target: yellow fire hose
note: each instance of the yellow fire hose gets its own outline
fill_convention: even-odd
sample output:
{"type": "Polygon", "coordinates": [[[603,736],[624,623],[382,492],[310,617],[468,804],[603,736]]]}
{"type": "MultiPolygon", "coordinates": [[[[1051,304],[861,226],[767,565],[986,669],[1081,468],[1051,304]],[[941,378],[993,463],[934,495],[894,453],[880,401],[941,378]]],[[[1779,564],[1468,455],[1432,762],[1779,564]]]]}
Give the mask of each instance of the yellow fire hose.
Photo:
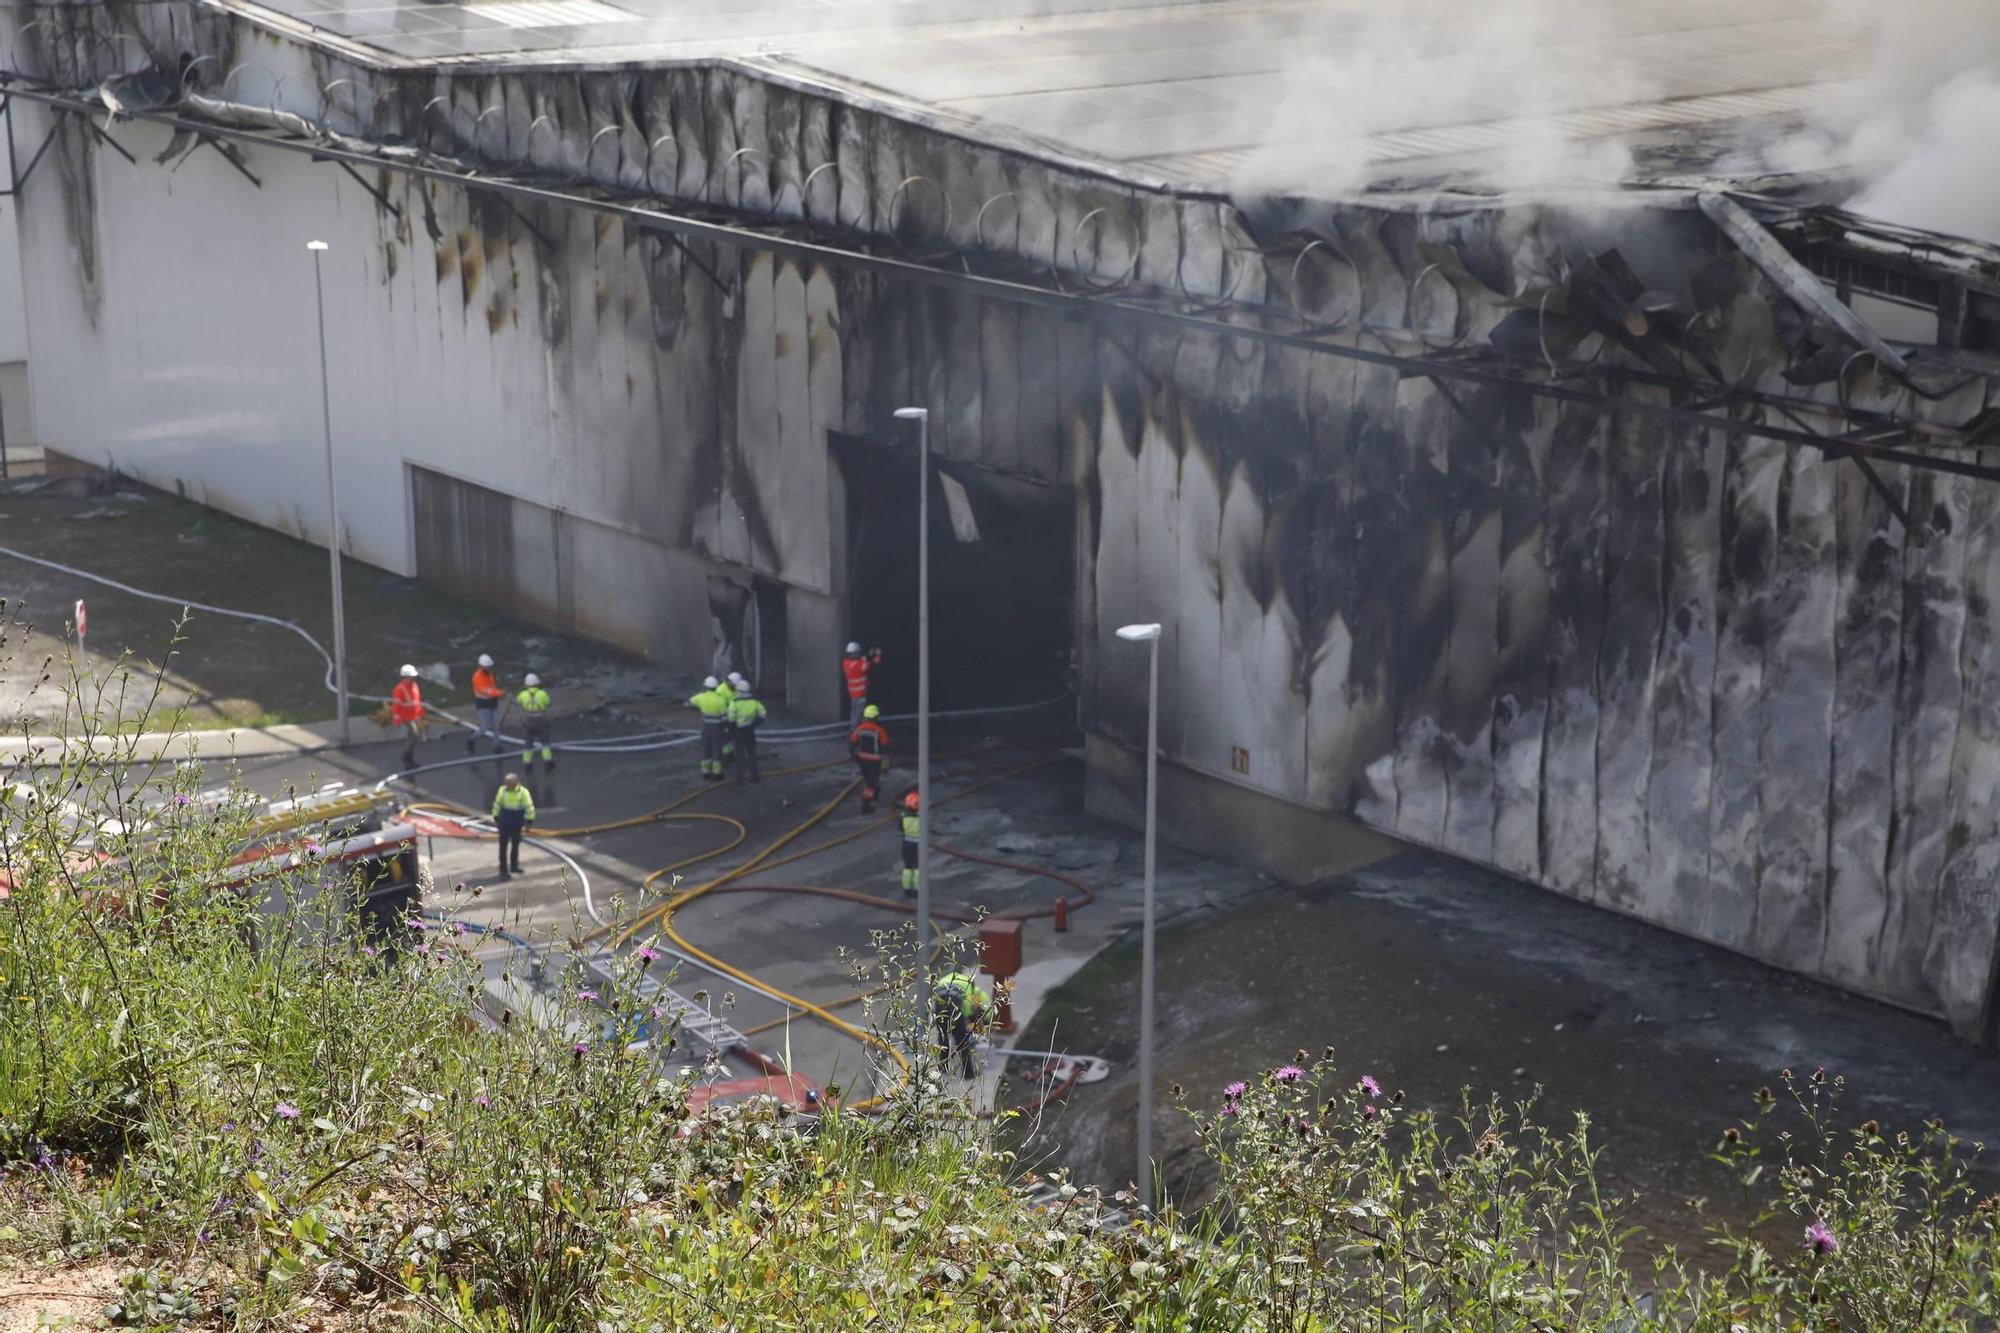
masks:
{"type": "MultiPolygon", "coordinates": [[[[885,984],[850,994],[823,1005],[788,993],[690,942],[677,928],[672,917],[680,908],[759,869],[770,870],[828,851],[888,825],[899,816],[891,813],[848,832],[776,860],[769,858],[832,815],[860,783],[855,777],[811,815],[744,862],[709,881],[679,893],[620,927],[601,927],[585,938],[594,939],[616,928],[613,947],[622,947],[653,922],[685,954],[865,1045],[881,1049],[893,1059],[905,1084],[910,1072],[909,1060],[892,1043],[837,1016],[830,1009],[853,1004],[887,988],[885,984]]],[[[727,854],[748,839],[748,827],[732,817],[703,812],[676,813],[715,787],[705,784],[646,814],[594,825],[537,829],[538,836],[577,837],[673,820],[713,821],[734,827],[737,836],[725,844],[649,872],[641,886],[647,888],[693,865],[727,854]]],[[[932,802],[936,807],[1053,762],[1045,755],[932,802]]],[[[483,817],[479,813],[447,802],[424,802],[407,807],[413,811],[430,810],[483,817]]],[[[839,758],[772,772],[773,777],[818,770],[846,762],[839,758]]],[[[852,1110],[870,1110],[901,1089],[897,1088],[851,1105],[852,1110]]],[[[790,1021],[790,1014],[755,1030],[761,1032],[790,1021]]],[[[932,927],[941,941],[944,933],[934,918],[932,927]]],[[[890,900],[875,900],[879,905],[896,907],[890,900]]]]}

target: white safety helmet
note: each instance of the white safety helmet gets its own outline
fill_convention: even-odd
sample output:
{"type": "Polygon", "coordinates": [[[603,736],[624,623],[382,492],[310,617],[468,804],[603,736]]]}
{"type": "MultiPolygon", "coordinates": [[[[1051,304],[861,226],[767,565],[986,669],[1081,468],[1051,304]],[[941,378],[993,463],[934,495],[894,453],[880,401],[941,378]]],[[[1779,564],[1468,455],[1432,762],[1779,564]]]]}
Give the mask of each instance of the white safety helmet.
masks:
{"type": "Polygon", "coordinates": [[[483,668],[492,668],[494,665],[494,660],[489,654],[481,653],[477,660],[477,665],[483,668]]]}
{"type": "Polygon", "coordinates": [[[720,683],[717,677],[711,675],[705,678],[703,685],[705,689],[714,690],[720,683]]]}
{"type": "Polygon", "coordinates": [[[540,686],[540,680],[537,674],[529,673],[524,678],[524,686],[532,688],[540,686]]]}
{"type": "Polygon", "coordinates": [[[401,666],[399,670],[400,676],[406,678],[414,678],[418,675],[418,671],[415,665],[406,663],[401,666]]]}
{"type": "Polygon", "coordinates": [[[737,693],[741,696],[747,697],[753,694],[753,688],[747,680],[738,681],[737,689],[737,693]]]}
{"type": "Polygon", "coordinates": [[[733,671],[728,674],[728,680],[734,685],[740,688],[749,686],[746,678],[739,673],[733,671]]]}
{"type": "Polygon", "coordinates": [[[859,654],[862,648],[858,642],[849,642],[846,647],[847,654],[859,654]]]}

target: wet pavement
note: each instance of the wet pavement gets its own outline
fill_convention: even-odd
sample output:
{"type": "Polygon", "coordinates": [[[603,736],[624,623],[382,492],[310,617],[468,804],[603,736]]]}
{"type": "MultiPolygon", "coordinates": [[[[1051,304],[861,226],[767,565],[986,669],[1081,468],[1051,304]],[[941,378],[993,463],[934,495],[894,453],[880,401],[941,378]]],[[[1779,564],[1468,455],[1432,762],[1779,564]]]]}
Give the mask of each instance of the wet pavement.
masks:
{"type": "MultiPolygon", "coordinates": [[[[1513,1102],[1541,1089],[1540,1122],[1566,1125],[1576,1110],[1590,1114],[1610,1189],[1638,1197],[1632,1216],[1655,1236],[1690,1245],[1702,1230],[1686,1201],[1700,1197],[1718,1214],[1740,1217],[1746,1208],[1731,1178],[1709,1158],[1724,1128],[1749,1116],[1755,1089],[1821,1067],[1848,1080],[1839,1121],[1909,1128],[1937,1116],[1965,1139],[2000,1143],[2000,1059],[1956,1041],[1941,1023],[1839,992],[1684,938],[1428,853],[1410,852],[1312,889],[1273,892],[1236,911],[1163,936],[1159,943],[1160,1079],[1187,1087],[1191,1103],[1212,1112],[1224,1084],[1331,1044],[1345,1070],[1406,1091],[1416,1103],[1456,1110],[1461,1088],[1513,1102]]],[[[1103,1184],[1130,1178],[1136,1025],[1126,998],[1136,985],[1137,949],[1121,945],[1083,970],[1042,1009],[1030,1045],[1063,1031],[1115,1061],[1114,1078],[1077,1092],[1034,1147],[1103,1184]]],[[[1163,1112],[1155,1140],[1171,1187],[1199,1194],[1208,1184],[1183,1115],[1163,1112]]]]}
{"type": "MultiPolygon", "coordinates": [[[[596,947],[638,912],[663,902],[662,888],[642,889],[651,871],[721,850],[678,874],[683,890],[731,872],[791,836],[761,869],[678,911],[673,921],[689,944],[748,972],[769,988],[825,1005],[855,992],[854,962],[879,957],[879,932],[906,929],[899,835],[883,814],[861,815],[842,739],[766,746],[764,783],[702,785],[690,746],[619,755],[567,756],[560,762],[560,804],[542,807],[539,827],[555,830],[626,820],[700,791],[665,820],[615,830],[548,837],[549,849],[526,848],[521,875],[502,879],[492,841],[458,838],[428,822],[421,846],[434,883],[425,905],[542,945],[596,947]],[[822,894],[821,889],[859,891],[883,902],[858,903],[822,894]]],[[[932,899],[938,911],[969,914],[1043,911],[1062,895],[1071,909],[1063,934],[1044,916],[1024,926],[1021,1002],[1026,1006],[1138,922],[1142,861],[1137,840],[1082,813],[1082,770],[1060,731],[938,725],[933,834],[939,843],[1007,866],[934,853],[932,899]]],[[[872,1089],[880,1079],[861,1043],[741,983],[684,958],[671,985],[751,1036],[761,1053],[822,1085],[872,1089]]],[[[1195,919],[1263,892],[1267,882],[1254,873],[1170,852],[1162,856],[1156,888],[1162,920],[1195,919]]],[[[246,760],[236,766],[247,786],[265,795],[342,780],[366,786],[396,760],[396,746],[381,742],[343,752],[246,760]]],[[[395,782],[399,798],[485,809],[505,765],[482,758],[395,782]]],[[[642,722],[623,715],[558,721],[559,736],[626,732],[642,722]]],[[[461,759],[464,742],[455,736],[429,741],[419,762],[461,759]]],[[[865,1029],[881,1021],[881,1010],[854,1003],[837,1012],[865,1029]]],[[[893,769],[884,781],[891,798],[915,781],[912,769],[893,769]]],[[[963,957],[974,948],[966,927],[941,921],[963,957]]],[[[631,939],[677,952],[651,925],[631,939]]],[[[496,939],[483,952],[498,960],[513,947],[496,939]]],[[[797,724],[774,709],[773,729],[797,724]]]]}

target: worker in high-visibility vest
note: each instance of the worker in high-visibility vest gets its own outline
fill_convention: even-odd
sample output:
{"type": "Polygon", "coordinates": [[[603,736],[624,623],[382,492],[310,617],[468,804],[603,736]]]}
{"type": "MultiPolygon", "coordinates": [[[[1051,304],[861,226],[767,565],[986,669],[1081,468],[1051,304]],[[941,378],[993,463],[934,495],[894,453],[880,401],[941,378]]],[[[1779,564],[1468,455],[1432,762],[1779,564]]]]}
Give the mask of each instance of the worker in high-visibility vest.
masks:
{"type": "Polygon", "coordinates": [[[496,793],[491,808],[491,816],[498,831],[499,843],[499,874],[504,879],[520,871],[520,849],[526,828],[536,820],[536,808],[530,789],[521,785],[517,773],[508,773],[496,793]]]}
{"type": "Polygon", "coordinates": [[[417,768],[416,745],[421,736],[426,712],[418,682],[417,668],[411,663],[400,666],[398,683],[393,687],[390,705],[392,725],[404,731],[404,747],[402,755],[402,771],[417,768]]]}
{"type": "Polygon", "coordinates": [[[701,772],[708,781],[720,781],[723,775],[722,757],[729,702],[719,688],[720,683],[716,677],[710,676],[703,681],[703,689],[688,700],[688,704],[699,712],[701,719],[701,772]]]}
{"type": "Polygon", "coordinates": [[[922,830],[922,816],[918,790],[912,789],[901,799],[900,828],[902,840],[902,887],[905,895],[914,897],[918,891],[920,867],[920,842],[922,830]]]}
{"type": "Polygon", "coordinates": [[[747,687],[747,681],[737,672],[731,671],[719,681],[717,688],[723,697],[725,706],[725,724],[723,734],[722,761],[726,767],[734,762],[736,754],[736,730],[733,718],[733,705],[738,694],[747,687]]]}
{"type": "Polygon", "coordinates": [[[756,740],[756,728],[766,719],[767,711],[762,703],[754,697],[754,692],[748,681],[744,680],[740,684],[735,696],[729,705],[729,720],[738,748],[739,764],[738,781],[761,781],[756,740]]]}
{"type": "Polygon", "coordinates": [[[507,692],[499,685],[494,672],[494,660],[490,655],[481,653],[471,680],[477,724],[472,736],[467,739],[467,754],[475,753],[477,741],[484,736],[490,736],[492,750],[497,753],[500,744],[499,725],[499,708],[507,692]]]}
{"type": "Polygon", "coordinates": [[[524,688],[515,697],[522,714],[522,724],[527,746],[523,756],[530,785],[541,787],[544,802],[553,808],[556,804],[555,754],[550,744],[552,729],[550,714],[551,698],[535,673],[528,673],[523,679],[524,688]],[[538,758],[545,771],[538,781],[536,766],[538,758]]]}
{"type": "Polygon", "coordinates": [[[991,1002],[989,995],[978,986],[976,974],[966,970],[954,970],[941,977],[934,985],[932,993],[932,1009],[942,1060],[948,1069],[955,1054],[962,1063],[962,1076],[969,1081],[974,1077],[973,1054],[973,1028],[985,1022],[991,1002]]]}
{"type": "Polygon", "coordinates": [[[869,679],[871,670],[880,664],[882,657],[879,647],[864,655],[859,642],[848,642],[841,664],[843,679],[850,705],[850,726],[858,726],[863,719],[863,712],[869,701],[869,679]]]}
{"type": "Polygon", "coordinates": [[[880,709],[873,704],[864,706],[862,721],[850,732],[850,753],[857,765],[861,781],[861,812],[870,814],[879,795],[881,774],[889,753],[889,736],[879,721],[880,709]]]}

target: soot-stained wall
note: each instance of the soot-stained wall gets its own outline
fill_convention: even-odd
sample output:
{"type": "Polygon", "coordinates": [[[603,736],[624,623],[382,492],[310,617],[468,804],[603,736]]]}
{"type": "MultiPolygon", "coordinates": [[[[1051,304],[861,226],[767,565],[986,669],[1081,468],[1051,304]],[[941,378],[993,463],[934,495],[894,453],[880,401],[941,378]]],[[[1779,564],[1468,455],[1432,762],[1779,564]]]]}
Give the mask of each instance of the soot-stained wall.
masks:
{"type": "MultiPolygon", "coordinates": [[[[1884,470],[1912,522],[1906,530],[1853,467],[1818,454],[1499,387],[1453,387],[1333,355],[1023,306],[658,234],[575,207],[518,204],[383,172],[362,185],[295,157],[249,149],[261,191],[211,152],[126,126],[146,153],[135,168],[66,131],[26,203],[39,375],[88,365],[57,395],[51,442],[310,533],[313,510],[270,450],[316,439],[310,371],[282,312],[229,275],[268,270],[317,227],[360,262],[332,295],[336,371],[364,383],[351,478],[424,467],[560,513],[600,632],[689,665],[708,659],[708,581],[752,576],[782,583],[791,601],[788,662],[828,661],[844,635],[846,501],[826,432],[881,436],[898,405],[928,403],[942,456],[1073,494],[1077,618],[1085,727],[1131,743],[1144,736],[1143,655],[1111,637],[1128,620],[1164,621],[1162,739],[1174,763],[1506,870],[1553,888],[1976,1028],[1993,974],[2000,692],[1991,680],[2000,493],[1965,480],[1884,470]]],[[[285,69],[264,99],[288,116],[490,165],[1009,263],[1026,276],[1290,311],[1356,348],[1501,348],[1579,375],[1600,362],[1923,413],[1953,423],[1988,405],[1983,380],[1917,404],[1879,374],[1811,378],[1825,341],[1685,200],[1604,206],[1305,207],[1261,229],[1226,202],[1150,189],[949,134],[731,66],[489,73],[374,72],[186,5],[123,6],[150,36],[212,49],[219,67],[285,69]],[[1619,291],[1661,290],[1692,315],[1669,320],[1616,308],[1619,291]]],[[[407,507],[354,498],[359,553],[408,569],[407,507]]],[[[255,102],[234,72],[198,114],[255,102]]],[[[1626,377],[1612,394],[1665,403],[1669,391],[1626,377]]]]}
{"type": "Polygon", "coordinates": [[[1859,472],[1804,449],[1697,433],[1494,388],[1461,395],[1469,420],[1424,379],[1282,352],[1244,358],[1191,342],[1149,356],[1162,373],[1114,373],[1076,422],[1085,472],[1086,715],[1094,728],[1136,744],[1145,733],[1144,654],[1111,636],[1122,622],[1162,620],[1163,746],[1178,761],[1849,987],[1947,1014],[1970,1031],[1987,1000],[1996,922],[1994,877],[2000,693],[1993,682],[2000,490],[1934,474],[1887,476],[1914,521],[1906,532],[1859,472]]]}

